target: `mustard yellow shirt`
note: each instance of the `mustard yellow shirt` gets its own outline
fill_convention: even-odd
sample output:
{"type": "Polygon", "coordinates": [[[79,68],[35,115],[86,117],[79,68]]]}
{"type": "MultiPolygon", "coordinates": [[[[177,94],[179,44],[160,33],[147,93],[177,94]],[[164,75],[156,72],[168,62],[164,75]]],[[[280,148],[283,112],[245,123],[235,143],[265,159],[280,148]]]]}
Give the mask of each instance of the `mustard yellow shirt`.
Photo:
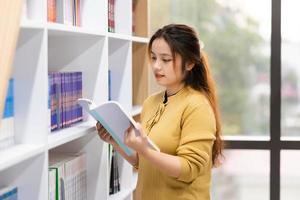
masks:
{"type": "Polygon", "coordinates": [[[216,125],[214,114],[207,98],[200,92],[186,86],[173,96],[168,97],[168,101],[164,104],[164,92],[157,93],[147,98],[144,103],[141,118],[142,127],[153,142],[160,148],[161,152],[176,156],[180,159],[181,165],[181,175],[177,178],[171,177],[162,172],[146,160],[141,156],[139,156],[138,173],[138,181],[136,191],[136,200],[210,200],[211,173],[212,163],[212,147],[215,139],[216,125]]]}

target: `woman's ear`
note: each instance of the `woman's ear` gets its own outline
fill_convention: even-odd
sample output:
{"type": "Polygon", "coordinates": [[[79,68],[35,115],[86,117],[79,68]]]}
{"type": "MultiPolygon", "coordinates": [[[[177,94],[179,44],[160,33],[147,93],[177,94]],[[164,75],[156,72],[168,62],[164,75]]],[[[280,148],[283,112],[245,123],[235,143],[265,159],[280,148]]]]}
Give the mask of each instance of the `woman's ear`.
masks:
{"type": "Polygon", "coordinates": [[[186,65],[186,69],[187,71],[191,71],[195,65],[195,63],[187,63],[186,65]]]}

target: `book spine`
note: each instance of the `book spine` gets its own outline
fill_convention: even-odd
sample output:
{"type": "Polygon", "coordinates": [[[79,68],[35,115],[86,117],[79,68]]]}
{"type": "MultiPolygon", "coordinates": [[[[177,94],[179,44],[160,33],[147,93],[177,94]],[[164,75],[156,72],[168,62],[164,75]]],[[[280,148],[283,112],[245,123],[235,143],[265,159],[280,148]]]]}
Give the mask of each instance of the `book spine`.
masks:
{"type": "Polygon", "coordinates": [[[75,0],[75,7],[76,7],[75,11],[76,19],[76,24],[75,22],[76,26],[81,26],[81,0],[75,0]]]}
{"type": "Polygon", "coordinates": [[[111,0],[108,0],[108,32],[112,32],[111,27],[111,0]]]}
{"type": "Polygon", "coordinates": [[[61,89],[60,95],[61,103],[61,113],[60,117],[61,121],[60,127],[63,128],[65,127],[65,75],[64,73],[60,73],[61,81],[61,85],[60,83],[61,89]]]}
{"type": "Polygon", "coordinates": [[[72,5],[74,6],[72,6],[73,20],[73,26],[77,26],[76,21],[77,21],[76,17],[77,18],[76,14],[77,10],[76,12],[77,7],[76,0],[72,0],[72,5]]]}
{"type": "Polygon", "coordinates": [[[132,0],[132,34],[135,35],[136,35],[136,6],[137,2],[136,0],[132,0]]]}
{"type": "Polygon", "coordinates": [[[114,14],[115,0],[108,0],[108,31],[113,33],[114,31],[115,33],[115,27],[114,14]]]}
{"type": "Polygon", "coordinates": [[[57,103],[56,107],[57,119],[57,129],[61,129],[62,127],[62,107],[61,90],[61,83],[62,85],[61,74],[58,72],[55,73],[56,95],[56,99],[57,103]]]}
{"type": "Polygon", "coordinates": [[[74,13],[73,9],[74,5],[72,4],[74,4],[73,0],[65,0],[65,7],[64,9],[65,13],[64,24],[67,25],[71,25],[72,27],[74,19],[73,15],[74,17],[74,13]]]}
{"type": "Polygon", "coordinates": [[[111,79],[112,77],[111,70],[108,70],[108,99],[109,101],[112,100],[111,93],[112,93],[111,88],[111,79]]]}
{"type": "Polygon", "coordinates": [[[109,192],[110,196],[112,194],[114,194],[114,161],[115,163],[114,158],[114,150],[112,150],[112,159],[110,167],[111,168],[110,173],[110,179],[109,192]]]}
{"type": "Polygon", "coordinates": [[[14,79],[11,78],[9,81],[8,86],[6,98],[4,104],[5,102],[4,108],[3,117],[2,121],[0,125],[0,149],[3,149],[8,147],[14,144],[14,79]]]}
{"type": "Polygon", "coordinates": [[[7,187],[0,189],[0,200],[17,200],[18,198],[18,187],[7,187]]]}
{"type": "Polygon", "coordinates": [[[47,104],[48,108],[47,110],[48,114],[47,112],[48,120],[48,130],[51,131],[51,123],[52,125],[51,116],[52,118],[51,111],[51,96],[53,92],[52,89],[52,77],[50,73],[48,73],[48,106],[47,104]]]}
{"type": "MultiPolygon", "coordinates": [[[[82,98],[82,91],[83,85],[82,72],[77,72],[78,74],[78,94],[77,99],[80,98],[82,98]]],[[[82,107],[77,104],[78,114],[78,121],[82,121],[83,117],[82,107]]]]}
{"type": "Polygon", "coordinates": [[[57,74],[56,72],[52,72],[49,74],[50,78],[50,85],[51,87],[50,92],[51,116],[51,131],[53,131],[57,129],[58,127],[58,119],[57,110],[58,105],[57,90],[57,74]]]}
{"type": "Polygon", "coordinates": [[[48,22],[56,22],[56,0],[47,0],[47,10],[48,22]]]}
{"type": "Polygon", "coordinates": [[[56,200],[56,170],[54,169],[49,168],[48,175],[48,183],[49,187],[48,192],[48,199],[51,200],[56,200]]]}
{"type": "Polygon", "coordinates": [[[63,25],[64,21],[64,17],[65,19],[64,14],[65,16],[64,10],[65,4],[64,0],[56,0],[56,22],[58,23],[62,23],[63,25]]]}
{"type": "Polygon", "coordinates": [[[72,83],[71,74],[73,73],[66,73],[66,110],[65,108],[66,112],[66,125],[67,127],[71,125],[72,123],[72,114],[71,116],[72,110],[72,105],[73,101],[72,96],[72,83]]]}

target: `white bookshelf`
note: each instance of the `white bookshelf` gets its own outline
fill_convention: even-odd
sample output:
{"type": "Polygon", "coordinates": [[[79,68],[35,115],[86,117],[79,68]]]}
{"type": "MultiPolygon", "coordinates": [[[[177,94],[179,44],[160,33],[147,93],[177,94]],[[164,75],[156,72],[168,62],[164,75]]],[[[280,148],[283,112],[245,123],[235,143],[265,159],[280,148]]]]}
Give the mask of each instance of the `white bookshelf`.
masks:
{"type": "Polygon", "coordinates": [[[83,78],[83,97],[89,98],[98,103],[108,100],[108,70],[111,70],[111,92],[112,100],[116,100],[124,106],[126,110],[134,116],[138,116],[141,111],[142,100],[148,95],[149,79],[147,74],[149,70],[141,56],[146,56],[146,48],[148,40],[148,0],[140,0],[136,14],[136,32],[134,37],[132,31],[132,0],[115,0],[115,33],[108,33],[108,0],[81,0],[81,27],[60,24],[47,22],[47,0],[24,0],[27,5],[20,24],[20,31],[13,66],[12,75],[14,79],[15,115],[15,145],[7,149],[0,151],[0,187],[11,185],[17,186],[19,199],[43,200],[48,199],[48,174],[49,158],[54,152],[67,153],[74,153],[85,152],[87,156],[87,184],[89,200],[104,199],[116,200],[127,199],[132,199],[132,193],[135,188],[137,177],[129,163],[122,158],[118,159],[120,176],[121,192],[109,196],[109,176],[108,145],[100,140],[95,129],[95,121],[85,114],[83,122],[50,134],[49,127],[49,119],[47,106],[48,96],[48,71],[81,71],[83,78]],[[134,85],[146,86],[143,91],[134,85]],[[146,77],[138,80],[134,77],[146,77]]]}

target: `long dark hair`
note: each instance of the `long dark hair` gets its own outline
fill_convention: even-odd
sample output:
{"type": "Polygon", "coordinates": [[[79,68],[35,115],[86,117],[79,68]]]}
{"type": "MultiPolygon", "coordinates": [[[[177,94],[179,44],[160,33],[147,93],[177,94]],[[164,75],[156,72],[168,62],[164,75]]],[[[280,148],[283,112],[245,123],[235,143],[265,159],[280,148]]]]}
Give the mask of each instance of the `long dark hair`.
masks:
{"type": "Polygon", "coordinates": [[[221,139],[221,127],[220,116],[216,91],[215,84],[213,78],[211,74],[207,56],[205,54],[200,48],[199,40],[196,33],[194,29],[186,25],[180,24],[171,24],[165,26],[154,33],[149,42],[148,48],[148,52],[149,56],[151,51],[153,42],[155,39],[162,38],[167,42],[170,48],[172,53],[173,59],[175,59],[175,54],[179,54],[182,58],[182,70],[185,74],[184,80],[185,84],[201,92],[206,96],[209,101],[214,112],[216,123],[216,140],[214,141],[212,153],[212,161],[214,166],[217,166],[220,162],[220,156],[222,156],[223,142],[221,139]],[[188,72],[185,67],[187,63],[193,63],[194,67],[188,72]]]}

